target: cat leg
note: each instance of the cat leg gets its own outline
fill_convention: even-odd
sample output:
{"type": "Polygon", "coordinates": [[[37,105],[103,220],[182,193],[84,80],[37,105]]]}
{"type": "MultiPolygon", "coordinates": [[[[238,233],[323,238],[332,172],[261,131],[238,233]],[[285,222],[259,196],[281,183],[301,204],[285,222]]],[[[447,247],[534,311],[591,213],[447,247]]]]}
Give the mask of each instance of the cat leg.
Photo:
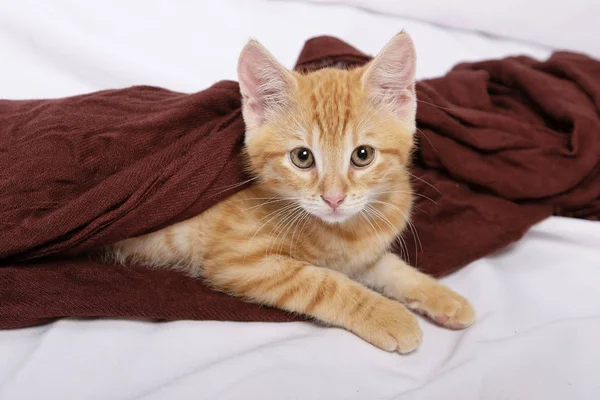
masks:
{"type": "Polygon", "coordinates": [[[473,307],[466,299],[431,277],[419,271],[402,260],[397,256],[391,253],[387,253],[377,262],[368,268],[359,279],[362,283],[379,291],[385,295],[398,300],[406,304],[408,308],[425,315],[440,324],[452,329],[459,329],[466,328],[475,321],[475,313],[473,307]]]}
{"type": "Polygon", "coordinates": [[[422,333],[415,316],[402,304],[388,298],[352,280],[345,275],[336,271],[314,266],[285,256],[268,256],[251,263],[241,264],[223,262],[216,268],[205,268],[205,279],[217,289],[252,302],[271,306],[291,312],[307,315],[328,324],[345,328],[370,343],[386,351],[411,352],[421,343],[422,333]]]}

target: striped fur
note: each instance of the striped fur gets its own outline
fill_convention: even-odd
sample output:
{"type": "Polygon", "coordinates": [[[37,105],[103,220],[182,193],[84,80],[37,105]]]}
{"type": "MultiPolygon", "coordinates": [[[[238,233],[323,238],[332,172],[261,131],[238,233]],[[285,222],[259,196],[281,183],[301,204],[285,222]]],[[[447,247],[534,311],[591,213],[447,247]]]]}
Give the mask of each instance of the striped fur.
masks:
{"type": "Polygon", "coordinates": [[[121,259],[133,258],[153,266],[171,266],[193,276],[202,277],[216,289],[247,300],[310,316],[324,323],[348,329],[379,348],[406,353],[415,349],[421,341],[421,331],[412,310],[422,313],[450,328],[464,328],[474,321],[474,311],[466,299],[413,268],[388,251],[390,244],[406,226],[411,212],[412,196],[408,168],[415,126],[414,74],[406,70],[414,60],[414,50],[408,35],[401,33],[367,66],[353,70],[326,69],[303,75],[285,69],[257,42],[249,42],[240,58],[240,79],[246,123],[246,150],[249,168],[258,177],[255,185],[234,195],[200,215],[157,232],[117,243],[110,249],[121,259]],[[320,195],[334,190],[347,196],[338,210],[344,216],[333,222],[321,215],[328,210],[320,195]],[[369,145],[377,151],[372,165],[358,169],[350,163],[351,152],[359,145],[369,145]],[[290,161],[290,151],[298,147],[309,148],[314,155],[316,165],[308,170],[297,169],[290,161]],[[405,79],[400,85],[387,85],[386,80],[405,79]],[[389,62],[403,66],[396,76],[389,62]]]}

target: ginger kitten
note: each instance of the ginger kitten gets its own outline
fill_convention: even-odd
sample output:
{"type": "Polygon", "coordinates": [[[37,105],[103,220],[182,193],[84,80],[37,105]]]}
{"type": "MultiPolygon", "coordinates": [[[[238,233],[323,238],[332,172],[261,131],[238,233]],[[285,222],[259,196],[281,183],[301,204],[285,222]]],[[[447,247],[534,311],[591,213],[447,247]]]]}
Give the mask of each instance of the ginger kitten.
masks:
{"type": "Polygon", "coordinates": [[[171,266],[193,276],[201,277],[216,289],[250,301],[306,315],[328,324],[345,328],[381,349],[405,353],[413,351],[421,342],[422,334],[416,318],[409,309],[426,315],[440,324],[453,329],[468,327],[474,320],[474,310],[467,300],[409,265],[389,250],[390,245],[406,226],[411,210],[412,196],[408,167],[416,126],[415,67],[416,55],[412,41],[407,33],[400,33],[389,42],[375,59],[363,67],[351,70],[325,69],[303,75],[286,69],[258,42],[250,41],[240,54],[238,70],[246,126],[245,147],[249,167],[256,177],[255,184],[191,219],[147,235],[122,241],[111,247],[117,258],[137,260],[155,266],[171,266]]]}

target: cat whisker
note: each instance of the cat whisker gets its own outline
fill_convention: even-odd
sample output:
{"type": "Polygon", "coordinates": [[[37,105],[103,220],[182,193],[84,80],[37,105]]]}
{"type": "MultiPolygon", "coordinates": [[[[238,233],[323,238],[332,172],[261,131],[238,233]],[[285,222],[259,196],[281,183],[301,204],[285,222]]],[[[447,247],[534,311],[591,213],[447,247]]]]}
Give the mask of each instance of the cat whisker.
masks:
{"type": "MultiPolygon", "coordinates": [[[[297,204],[292,202],[283,206],[280,208],[273,211],[261,218],[258,222],[259,223],[262,221],[275,213],[277,213],[282,212],[286,210],[297,206],[297,204]]],[[[270,218],[267,222],[267,223],[272,220],[270,218]]]]}
{"type": "Polygon", "coordinates": [[[415,246],[415,265],[418,261],[417,249],[420,248],[420,251],[423,252],[423,246],[415,226],[410,220],[407,214],[401,209],[395,205],[391,203],[379,200],[372,200],[372,202],[385,205],[391,207],[400,213],[406,222],[408,226],[412,233],[415,246]],[[416,245],[418,240],[418,246],[416,245]]]}
{"type": "Polygon", "coordinates": [[[426,184],[435,190],[441,195],[443,193],[438,189],[434,186],[434,185],[419,177],[407,171],[408,174],[414,178],[426,184]]]}
{"type": "Polygon", "coordinates": [[[273,242],[277,245],[279,237],[283,231],[284,227],[300,208],[300,205],[294,204],[295,206],[289,209],[284,213],[278,216],[278,220],[269,232],[270,239],[267,247],[265,251],[265,255],[270,254],[271,246],[273,242]]]}
{"type": "Polygon", "coordinates": [[[279,231],[274,238],[272,235],[265,253],[267,255],[272,255],[271,249],[272,245],[278,245],[276,250],[278,251],[281,246],[281,242],[279,240],[280,237],[284,238],[284,231],[297,215],[297,212],[302,210],[301,206],[297,206],[284,215],[277,223],[271,231],[271,232],[275,231],[279,227],[281,227],[279,231]]]}
{"type": "Polygon", "coordinates": [[[310,213],[307,212],[303,210],[302,217],[298,222],[295,227],[293,232],[292,235],[290,246],[290,250],[289,254],[291,258],[292,256],[293,247],[294,243],[294,240],[297,228],[300,226],[300,230],[298,234],[301,235],[306,225],[306,223],[310,218],[310,213]]]}
{"type": "MultiPolygon", "coordinates": [[[[411,207],[415,209],[428,215],[430,214],[413,202],[411,205],[411,207]]],[[[373,202],[378,202],[381,200],[375,199],[371,199],[368,201],[373,202]]],[[[415,194],[417,193],[411,192],[407,192],[399,191],[406,194],[415,194]]],[[[380,192],[374,192],[371,194],[376,195],[380,194],[380,192]]],[[[393,206],[393,204],[387,202],[383,202],[385,203],[393,206]]],[[[398,207],[394,206],[397,209],[402,212],[398,207]]]]}
{"type": "Polygon", "coordinates": [[[236,201],[241,202],[248,200],[272,200],[276,199],[287,200],[303,200],[299,197],[288,197],[274,196],[272,197],[263,197],[247,198],[245,197],[241,199],[236,200],[236,201]]]}
{"type": "MultiPolygon", "coordinates": [[[[367,205],[368,209],[370,209],[373,214],[387,224],[392,230],[393,231],[397,231],[397,227],[393,225],[393,224],[385,214],[378,210],[374,207],[370,205],[367,205]]],[[[389,250],[390,243],[389,243],[384,247],[389,250]]]]}
{"type": "Polygon", "coordinates": [[[436,147],[433,144],[429,138],[425,134],[421,129],[417,128],[416,129],[427,141],[436,153],[439,154],[436,147]]]}
{"type": "Polygon", "coordinates": [[[379,233],[378,232],[375,228],[373,224],[371,222],[366,213],[366,211],[362,210],[359,212],[362,217],[367,221],[372,228],[375,235],[379,237],[379,233]]]}
{"type": "Polygon", "coordinates": [[[366,207],[368,209],[376,216],[384,221],[393,231],[397,230],[397,229],[385,215],[371,205],[367,204],[366,207]]]}
{"type": "MultiPolygon", "coordinates": [[[[282,220],[283,218],[287,217],[290,213],[294,211],[293,207],[284,210],[273,217],[263,225],[267,224],[272,220],[276,218],[280,218],[279,219],[276,223],[276,225],[272,228],[271,229],[267,235],[269,239],[268,245],[265,249],[265,256],[266,256],[270,247],[271,243],[273,239],[273,231],[282,220]]],[[[259,229],[262,229],[262,225],[261,228],[259,229]]]]}
{"type": "Polygon", "coordinates": [[[287,228],[291,225],[298,214],[299,209],[295,209],[291,211],[290,215],[287,215],[282,219],[279,232],[277,232],[277,235],[274,241],[274,246],[278,246],[274,250],[278,252],[282,245],[282,243],[285,237],[285,232],[287,232],[287,228]]]}
{"type": "Polygon", "coordinates": [[[375,200],[371,200],[371,202],[385,205],[389,206],[393,208],[399,212],[404,216],[402,217],[406,217],[406,213],[401,209],[397,206],[389,202],[373,199],[375,200]]]}
{"type": "Polygon", "coordinates": [[[418,102],[429,105],[435,107],[439,109],[450,111],[458,111],[458,109],[454,109],[445,107],[428,102],[423,100],[417,99],[417,103],[418,102]]]}
{"type": "MultiPolygon", "coordinates": [[[[375,227],[371,221],[372,216],[370,214],[369,210],[365,208],[365,209],[361,210],[360,212],[367,221],[371,226],[375,234],[375,235],[379,241],[382,248],[385,249],[387,246],[384,241],[380,234],[380,233],[375,227]]],[[[381,227],[374,218],[372,220],[378,227],[381,231],[381,227]]]]}
{"type": "Polygon", "coordinates": [[[256,176],[247,180],[231,185],[223,187],[214,188],[214,190],[221,190],[213,195],[217,196],[230,190],[232,190],[239,187],[258,179],[260,177],[256,176]]]}
{"type": "Polygon", "coordinates": [[[243,211],[247,211],[265,206],[266,205],[275,203],[280,202],[286,201],[290,201],[292,199],[285,198],[281,198],[283,199],[275,199],[268,201],[266,201],[257,205],[252,206],[244,209],[240,209],[243,211]]]}
{"type": "Polygon", "coordinates": [[[419,193],[413,193],[413,195],[423,198],[430,201],[436,205],[438,205],[438,203],[434,200],[427,196],[419,193]]]}
{"type": "Polygon", "coordinates": [[[419,193],[402,190],[399,190],[395,191],[385,191],[373,192],[373,194],[377,195],[394,193],[409,194],[410,194],[424,198],[432,202],[437,205],[438,203],[434,200],[427,196],[419,193]]]}
{"type": "MultiPolygon", "coordinates": [[[[281,240],[277,249],[278,253],[279,252],[281,248],[282,250],[284,249],[284,245],[285,239],[288,235],[288,232],[293,228],[297,227],[298,223],[300,220],[304,215],[305,212],[302,208],[299,213],[296,213],[294,217],[292,217],[290,222],[286,227],[286,229],[282,236],[282,240],[281,240]]],[[[291,240],[290,242],[290,252],[291,250],[291,240]]]]}
{"type": "MultiPolygon", "coordinates": [[[[423,248],[422,243],[415,225],[409,220],[407,220],[407,225],[408,223],[409,229],[413,232],[413,236],[416,237],[416,238],[418,242],[420,251],[423,252],[423,248]]],[[[415,246],[416,248],[416,243],[415,246]]]]}
{"type": "MultiPolygon", "coordinates": [[[[259,232],[271,221],[279,215],[284,213],[289,210],[298,206],[292,202],[291,204],[286,205],[281,208],[274,211],[268,214],[257,222],[257,225],[265,219],[270,218],[266,222],[261,225],[254,233],[253,235],[247,243],[247,247],[251,247],[249,246],[259,232]]],[[[247,250],[246,253],[247,255],[247,250]]]]}
{"type": "Polygon", "coordinates": [[[400,234],[397,238],[400,244],[401,251],[401,255],[402,259],[408,262],[409,260],[409,253],[408,246],[407,246],[405,238],[401,235],[400,234]]]}
{"type": "MultiPolygon", "coordinates": [[[[408,247],[404,239],[401,234],[396,237],[400,244],[400,255],[402,259],[407,260],[408,260],[408,253],[409,255],[408,247]]],[[[390,203],[374,200],[373,202],[390,205],[400,212],[403,218],[406,218],[406,215],[401,209],[390,203]]]]}

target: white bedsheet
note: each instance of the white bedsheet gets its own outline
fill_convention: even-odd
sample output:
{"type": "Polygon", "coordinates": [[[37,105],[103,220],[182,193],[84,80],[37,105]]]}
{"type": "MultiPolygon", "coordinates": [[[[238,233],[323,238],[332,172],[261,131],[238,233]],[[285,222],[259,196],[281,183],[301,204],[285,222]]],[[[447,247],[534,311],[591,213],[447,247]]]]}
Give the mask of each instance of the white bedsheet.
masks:
{"type": "Polygon", "coordinates": [[[567,2],[560,0],[505,0],[501,1],[463,0],[429,0],[407,1],[373,0],[303,0],[323,3],[344,4],[371,10],[378,13],[396,15],[464,30],[477,31],[500,37],[507,37],[527,42],[556,47],[570,51],[584,52],[594,57],[600,57],[600,47],[596,39],[600,33],[600,27],[597,22],[600,15],[600,2],[596,0],[571,0],[567,2]]]}
{"type": "Polygon", "coordinates": [[[479,313],[479,322],[466,331],[450,331],[439,328],[421,319],[424,335],[423,345],[416,353],[406,356],[379,351],[342,329],[325,329],[306,323],[275,324],[255,323],[191,322],[153,323],[106,320],[86,321],[63,320],[47,326],[0,332],[0,399],[7,399],[168,399],[499,399],[598,399],[600,384],[598,379],[600,324],[600,224],[585,221],[551,218],[535,227],[523,240],[500,253],[477,262],[443,280],[472,300],[479,313]]]}
{"type": "MultiPolygon", "coordinates": [[[[479,322],[461,333],[444,330],[422,320],[425,336],[423,346],[409,357],[381,352],[341,329],[324,329],[305,323],[283,324],[200,322],[147,323],[116,320],[61,321],[42,327],[0,332],[0,399],[324,399],[384,399],[439,398],[462,399],[600,399],[600,384],[595,371],[600,363],[600,223],[552,217],[533,228],[526,238],[500,253],[481,260],[444,280],[452,287],[469,297],[478,310],[479,322]]],[[[367,52],[374,53],[395,33],[405,27],[414,37],[419,54],[419,78],[440,75],[457,62],[525,53],[537,57],[547,57],[549,49],[447,30],[430,25],[343,8],[296,3],[221,0],[190,2],[134,1],[64,1],[0,2],[0,98],[54,97],[135,84],[158,85],[181,91],[195,92],[220,79],[235,79],[236,56],[249,35],[259,39],[288,66],[292,66],[305,39],[322,33],[338,36],[367,52]]]]}

